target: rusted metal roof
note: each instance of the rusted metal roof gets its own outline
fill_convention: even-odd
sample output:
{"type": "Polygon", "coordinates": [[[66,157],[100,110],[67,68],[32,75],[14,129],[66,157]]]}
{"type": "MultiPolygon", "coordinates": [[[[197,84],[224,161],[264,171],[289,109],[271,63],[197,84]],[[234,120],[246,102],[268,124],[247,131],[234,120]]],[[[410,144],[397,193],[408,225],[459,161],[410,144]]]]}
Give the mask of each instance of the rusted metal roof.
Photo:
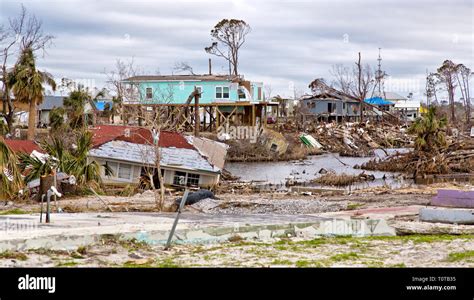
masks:
{"type": "Polygon", "coordinates": [[[30,154],[35,150],[39,152],[44,153],[44,151],[40,148],[38,144],[37,145],[34,141],[26,140],[22,140],[4,139],[5,143],[12,151],[17,152],[23,152],[29,154],[30,154]]]}
{"type": "MultiPolygon", "coordinates": [[[[102,125],[90,130],[93,132],[93,147],[95,148],[105,143],[115,140],[119,140],[132,143],[153,145],[154,144],[152,132],[147,128],[127,126],[111,125],[102,125]]],[[[165,148],[170,147],[190,149],[194,149],[192,145],[180,134],[176,132],[166,131],[161,131],[159,138],[159,146],[165,148]]]]}

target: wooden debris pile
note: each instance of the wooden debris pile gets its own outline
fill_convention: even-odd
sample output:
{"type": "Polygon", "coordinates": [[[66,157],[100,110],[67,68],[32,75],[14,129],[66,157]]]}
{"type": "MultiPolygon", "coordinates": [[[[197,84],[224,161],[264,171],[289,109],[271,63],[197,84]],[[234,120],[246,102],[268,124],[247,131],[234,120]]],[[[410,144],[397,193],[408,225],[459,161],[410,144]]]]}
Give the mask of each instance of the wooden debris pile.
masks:
{"type": "Polygon", "coordinates": [[[398,153],[388,156],[383,159],[373,159],[361,166],[362,169],[369,170],[373,170],[410,173],[416,177],[431,174],[474,173],[474,141],[470,138],[466,138],[459,141],[453,142],[446,148],[441,151],[414,151],[406,153],[398,153]]]}
{"type": "Polygon", "coordinates": [[[342,156],[369,156],[373,155],[373,150],[381,148],[397,148],[408,147],[412,145],[413,137],[409,135],[405,132],[405,128],[398,126],[386,126],[382,123],[378,124],[368,123],[344,123],[340,124],[334,123],[325,123],[315,127],[312,135],[318,142],[322,144],[325,150],[338,153],[342,156]]]}

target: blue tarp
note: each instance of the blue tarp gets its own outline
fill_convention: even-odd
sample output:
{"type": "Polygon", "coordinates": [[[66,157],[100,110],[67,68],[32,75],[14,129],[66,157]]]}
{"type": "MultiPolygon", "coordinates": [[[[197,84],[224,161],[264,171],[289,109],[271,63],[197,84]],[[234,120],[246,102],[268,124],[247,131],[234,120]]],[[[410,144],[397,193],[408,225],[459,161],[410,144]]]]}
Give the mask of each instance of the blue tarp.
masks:
{"type": "Polygon", "coordinates": [[[368,98],[363,101],[369,104],[376,105],[393,105],[395,104],[391,102],[384,99],[380,97],[374,97],[372,98],[368,98]]]}
{"type": "Polygon", "coordinates": [[[110,105],[111,108],[113,104],[112,101],[100,100],[99,100],[95,102],[95,107],[96,105],[97,110],[102,111],[104,111],[105,107],[106,102],[107,103],[111,104],[110,105]]]}

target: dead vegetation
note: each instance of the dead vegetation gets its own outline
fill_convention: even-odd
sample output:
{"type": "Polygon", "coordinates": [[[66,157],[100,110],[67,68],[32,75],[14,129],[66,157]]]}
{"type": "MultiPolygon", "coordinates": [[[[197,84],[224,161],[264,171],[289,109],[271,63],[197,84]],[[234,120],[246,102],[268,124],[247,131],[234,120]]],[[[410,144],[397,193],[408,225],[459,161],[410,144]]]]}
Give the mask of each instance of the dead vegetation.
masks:
{"type": "Polygon", "coordinates": [[[368,170],[376,170],[396,172],[404,172],[413,174],[414,178],[435,174],[473,173],[474,167],[474,142],[472,138],[458,133],[450,136],[446,135],[448,131],[446,118],[437,116],[435,108],[431,108],[429,112],[422,118],[417,120],[410,128],[410,132],[416,133],[415,146],[414,151],[406,153],[396,153],[383,159],[374,159],[362,165],[361,168],[368,170]]]}
{"type": "Polygon", "coordinates": [[[367,181],[371,181],[376,180],[374,176],[363,172],[357,175],[351,175],[344,173],[338,174],[331,172],[323,175],[311,181],[322,185],[337,186],[348,186],[358,182],[367,181]]]}
{"type": "Polygon", "coordinates": [[[474,168],[474,142],[466,140],[464,141],[453,143],[446,149],[439,153],[416,151],[405,153],[396,153],[383,159],[373,159],[361,166],[362,169],[369,170],[375,170],[391,172],[403,172],[413,174],[419,176],[434,174],[471,173],[474,168]]]}

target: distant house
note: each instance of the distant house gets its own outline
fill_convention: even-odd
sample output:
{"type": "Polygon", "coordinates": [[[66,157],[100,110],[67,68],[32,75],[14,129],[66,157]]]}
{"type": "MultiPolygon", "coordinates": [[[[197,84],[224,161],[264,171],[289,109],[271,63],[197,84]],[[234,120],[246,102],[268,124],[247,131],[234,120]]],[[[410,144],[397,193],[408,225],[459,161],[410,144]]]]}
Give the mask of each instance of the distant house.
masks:
{"type": "Polygon", "coordinates": [[[394,109],[399,115],[401,120],[404,121],[413,121],[420,116],[421,107],[421,103],[419,101],[411,100],[409,101],[400,101],[395,104],[394,109]]]}
{"type": "MultiPolygon", "coordinates": [[[[266,101],[262,82],[255,82],[246,80],[241,76],[204,74],[206,75],[172,75],[138,76],[131,77],[123,81],[129,91],[133,91],[124,101],[125,110],[133,111],[138,106],[144,109],[145,121],[148,115],[153,115],[154,108],[167,106],[169,114],[176,116],[177,111],[175,108],[182,108],[195,88],[200,92],[199,107],[201,126],[203,131],[216,131],[218,127],[230,124],[255,126],[260,125],[266,126],[269,116],[278,116],[278,102],[266,101]]],[[[183,126],[189,130],[194,126],[193,120],[187,118],[183,126]]]]}
{"type": "Polygon", "coordinates": [[[390,111],[392,107],[393,108],[395,104],[394,103],[384,99],[380,97],[374,97],[366,99],[365,98],[364,102],[372,105],[377,107],[379,110],[386,111],[390,111]]]}
{"type": "Polygon", "coordinates": [[[358,99],[333,91],[327,91],[321,93],[303,96],[300,100],[300,107],[304,112],[304,110],[315,116],[319,120],[333,121],[354,120],[359,119],[360,111],[360,103],[358,99]]]}
{"type": "Polygon", "coordinates": [[[124,82],[138,87],[138,94],[136,99],[129,99],[128,102],[137,102],[143,104],[183,104],[196,87],[201,93],[200,103],[204,104],[228,102],[249,101],[261,101],[265,99],[263,88],[263,83],[246,81],[241,76],[217,75],[209,75],[167,75],[145,76],[136,76],[128,78],[124,82]]]}
{"type": "Polygon", "coordinates": [[[403,102],[408,100],[407,98],[402,96],[395,92],[384,92],[386,91],[380,93],[380,94],[377,92],[374,93],[373,97],[379,97],[386,100],[391,102],[395,104],[399,102],[403,102]]]}
{"type": "MultiPolygon", "coordinates": [[[[183,178],[185,183],[192,186],[207,187],[215,186],[219,181],[224,164],[228,145],[200,138],[187,138],[177,132],[161,131],[158,138],[147,129],[137,127],[106,125],[102,125],[93,129],[93,146],[88,155],[89,159],[98,162],[101,167],[101,177],[105,183],[122,184],[137,183],[146,176],[146,170],[155,167],[158,148],[153,145],[158,141],[160,160],[160,165],[165,185],[172,186],[182,186],[179,179],[183,178]],[[106,165],[112,170],[112,174],[106,174],[106,165]]],[[[157,174],[155,170],[154,182],[159,185],[157,174]]]]}
{"type": "Polygon", "coordinates": [[[43,101],[38,107],[37,110],[37,122],[39,122],[42,124],[49,125],[50,121],[49,122],[49,117],[51,110],[55,108],[59,108],[64,106],[64,101],[65,97],[61,96],[44,96],[43,101]]]}

